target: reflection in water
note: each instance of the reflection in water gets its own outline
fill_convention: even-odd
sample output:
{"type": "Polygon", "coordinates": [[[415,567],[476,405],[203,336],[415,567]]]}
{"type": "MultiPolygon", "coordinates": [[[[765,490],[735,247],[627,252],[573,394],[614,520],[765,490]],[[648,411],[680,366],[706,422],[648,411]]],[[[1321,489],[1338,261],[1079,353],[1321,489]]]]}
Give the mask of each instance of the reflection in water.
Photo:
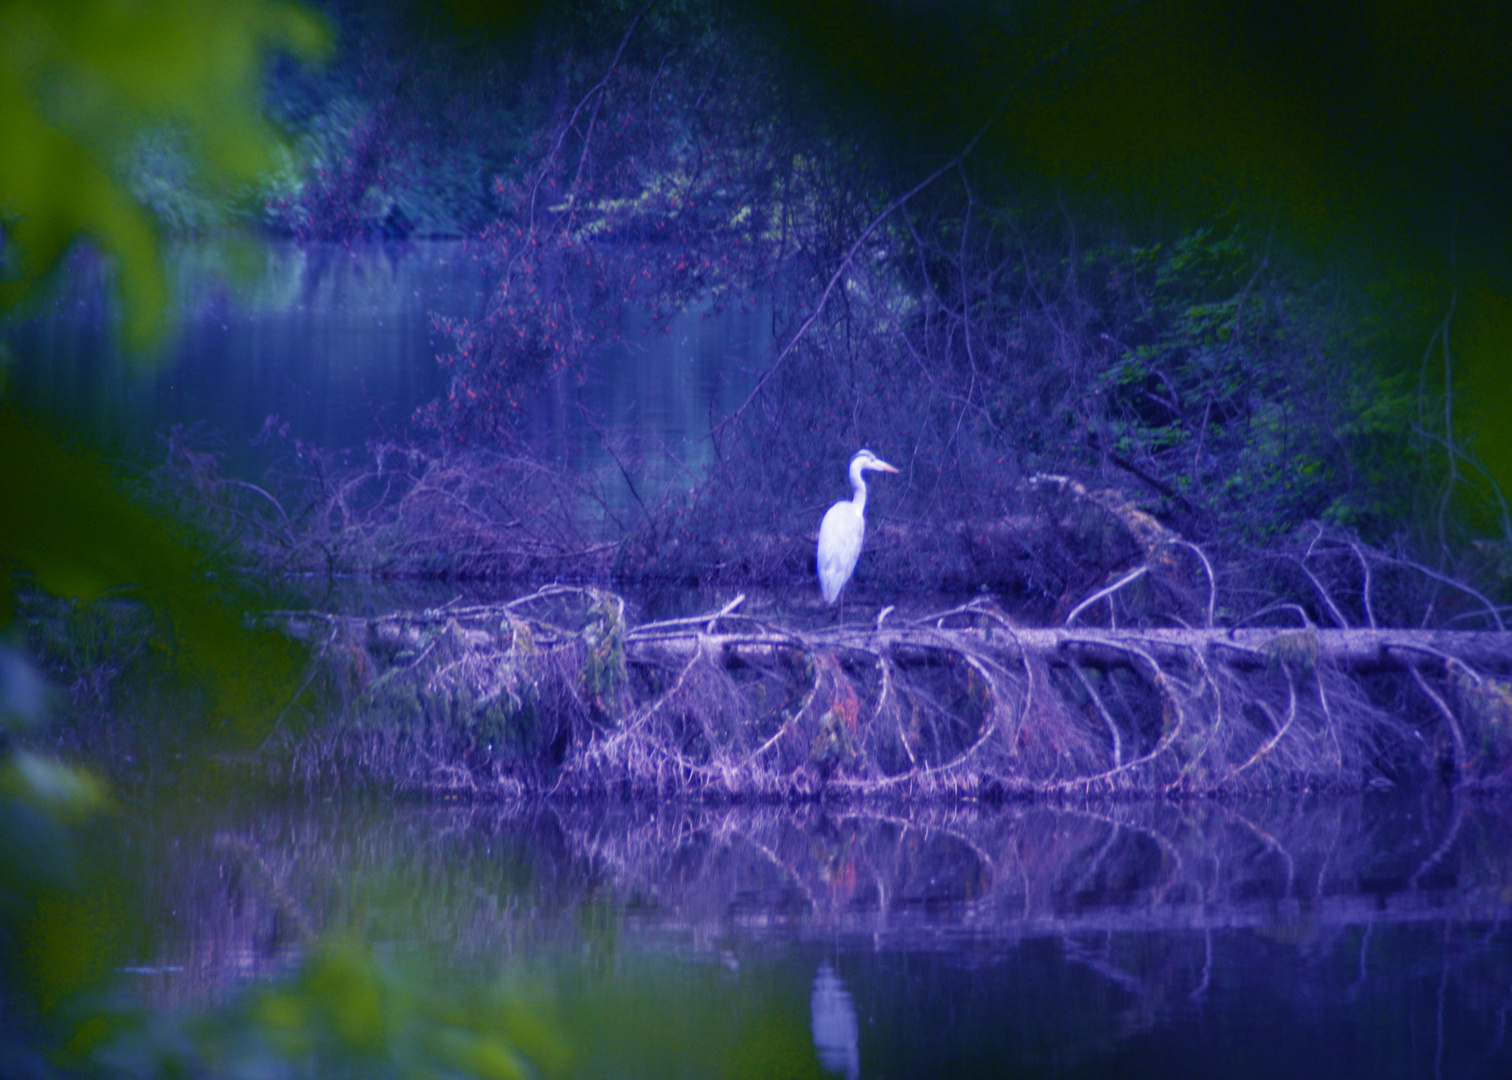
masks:
{"type": "MultiPolygon", "coordinates": [[[[650,1006],[626,1015],[614,1038],[640,1038],[662,1018],[704,1008],[702,1024],[802,1042],[809,1067],[856,1077],[864,1038],[868,1073],[893,1077],[1028,1074],[1315,1075],[1512,1076],[1512,806],[1435,791],[1366,798],[982,808],[571,804],[488,807],[298,804],[211,816],[164,811],[113,826],[131,835],[102,848],[101,856],[132,860],[133,876],[151,883],[161,923],[130,962],[163,974],[135,977],[139,989],[161,1004],[213,999],[246,979],[289,971],[308,941],[336,931],[473,970],[553,970],[564,985],[619,978],[653,961],[629,998],[650,1006]]],[[[594,995],[562,993],[567,1028],[607,1034],[594,995]]]]}
{"type": "MultiPolygon", "coordinates": [[[[445,392],[449,372],[436,362],[452,345],[437,319],[471,320],[483,315],[491,286],[485,268],[457,241],[354,245],[271,242],[249,246],[234,267],[211,245],[193,242],[170,245],[165,253],[178,296],[168,354],[151,373],[124,362],[108,330],[112,317],[101,261],[84,256],[74,259],[68,283],[24,319],[0,327],[20,361],[11,381],[14,397],[124,450],[152,449],[152,435],[172,425],[201,423],[222,438],[230,470],[255,473],[267,462],[249,447],[271,413],[289,424],[289,435],[326,449],[362,446],[367,440],[404,437],[415,409],[445,392]]],[[[641,465],[653,491],[677,469],[699,471],[711,458],[709,423],[744,398],[753,376],[771,357],[770,311],[762,302],[720,308],[700,304],[658,327],[637,307],[603,312],[609,342],[588,359],[581,387],[560,379],[533,409],[531,440],[542,454],[585,471],[615,465],[604,440],[613,440],[618,461],[641,465]]]]}
{"type": "Polygon", "coordinates": [[[482,313],[488,282],[477,263],[456,242],[358,246],[273,243],[251,246],[236,265],[227,264],[212,246],[186,241],[165,251],[177,297],[166,355],[150,371],[124,361],[110,333],[112,309],[98,260],[75,259],[68,285],[26,319],[3,328],[19,360],[13,388],[19,402],[62,416],[72,427],[129,450],[151,445],[153,433],[175,424],[202,424],[222,438],[231,468],[255,468],[261,463],[249,446],[271,413],[290,423],[290,435],[321,447],[349,446],[404,431],[411,411],[443,390],[445,378],[435,359],[450,341],[432,320],[433,313],[462,319],[482,313]]]}
{"type": "Polygon", "coordinates": [[[831,965],[827,962],[821,964],[814,980],[811,1006],[813,1038],[816,1052],[823,1067],[831,1072],[843,1074],[846,1080],[858,1080],[860,1069],[857,1017],[851,995],[831,965]]]}

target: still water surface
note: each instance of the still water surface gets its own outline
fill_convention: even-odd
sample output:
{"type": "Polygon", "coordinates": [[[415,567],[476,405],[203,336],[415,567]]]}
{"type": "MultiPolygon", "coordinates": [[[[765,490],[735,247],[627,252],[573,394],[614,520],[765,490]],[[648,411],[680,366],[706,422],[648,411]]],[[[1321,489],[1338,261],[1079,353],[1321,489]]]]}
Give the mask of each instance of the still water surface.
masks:
{"type": "Polygon", "coordinates": [[[1273,802],[928,808],[628,806],[453,807],[347,801],[220,807],[164,805],[122,821],[104,846],[150,886],[130,980],[145,998],[165,1008],[223,1000],[251,982],[292,972],[313,940],[354,933],[387,955],[427,956],[459,986],[479,971],[547,986],[573,1075],[603,1076],[1072,1077],[1501,1077],[1512,1075],[1512,807],[1433,791],[1343,799],[1295,798],[1273,802]]]}
{"type": "MultiPolygon", "coordinates": [[[[113,452],[151,457],[155,434],[176,425],[198,425],[238,474],[257,473],[273,452],[253,446],[271,415],[288,425],[289,435],[325,449],[357,447],[372,439],[404,439],[416,409],[445,392],[449,373],[437,361],[452,345],[438,319],[475,320],[485,314],[492,278],[462,242],[351,245],[272,242],[249,247],[234,264],[209,244],[189,242],[169,246],[165,254],[175,293],[169,339],[155,362],[134,364],[123,358],[111,332],[114,316],[102,264],[84,254],[74,259],[61,284],[26,317],[0,327],[17,360],[8,393],[92,436],[113,452]]],[[[771,362],[770,309],[760,302],[716,310],[700,305],[660,326],[634,305],[605,314],[610,339],[591,353],[583,370],[542,396],[529,418],[528,433],[538,454],[586,469],[614,466],[601,435],[652,457],[651,476],[665,475],[668,464],[697,471],[710,461],[709,426],[748,393],[753,373],[771,362]]]]}

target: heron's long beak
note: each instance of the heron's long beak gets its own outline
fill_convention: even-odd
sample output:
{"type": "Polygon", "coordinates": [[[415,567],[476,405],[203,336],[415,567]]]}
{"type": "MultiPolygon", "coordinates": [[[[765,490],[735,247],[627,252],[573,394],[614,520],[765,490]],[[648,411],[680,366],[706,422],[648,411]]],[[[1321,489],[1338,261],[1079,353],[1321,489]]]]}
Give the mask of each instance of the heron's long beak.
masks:
{"type": "Polygon", "coordinates": [[[876,458],[869,467],[870,469],[892,473],[897,473],[900,471],[897,468],[876,458]]]}

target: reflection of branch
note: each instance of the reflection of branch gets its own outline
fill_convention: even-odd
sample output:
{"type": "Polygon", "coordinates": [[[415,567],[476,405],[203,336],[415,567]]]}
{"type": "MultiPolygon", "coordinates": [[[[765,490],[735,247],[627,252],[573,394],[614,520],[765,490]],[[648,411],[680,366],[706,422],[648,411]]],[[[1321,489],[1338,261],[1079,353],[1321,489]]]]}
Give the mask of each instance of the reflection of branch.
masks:
{"type": "Polygon", "coordinates": [[[214,838],[215,845],[235,853],[240,858],[242,866],[253,869],[262,880],[265,892],[278,910],[288,915],[306,944],[313,942],[317,936],[316,928],[302,905],[289,892],[285,881],[270,868],[258,847],[239,836],[229,833],[221,833],[214,838]]]}
{"type": "Polygon", "coordinates": [[[790,867],[772,850],[743,831],[736,831],[732,834],[758,851],[764,856],[803,892],[808,902],[810,911],[816,913],[823,910],[816,900],[812,891],[802,877],[790,867]]]}
{"type": "Polygon", "coordinates": [[[1286,867],[1286,882],[1282,899],[1292,898],[1295,873],[1295,864],[1291,855],[1270,833],[1262,829],[1240,813],[1232,812],[1230,816],[1241,823],[1265,844],[1270,849],[1280,856],[1286,867]]]}
{"type": "Polygon", "coordinates": [[[1464,813],[1462,801],[1458,798],[1454,798],[1454,814],[1450,829],[1444,839],[1426,859],[1421,863],[1408,880],[1408,887],[1414,889],[1418,887],[1418,882],[1424,874],[1439,862],[1453,848],[1462,824],[1464,813]]]}
{"type": "Polygon", "coordinates": [[[1071,935],[1063,933],[1061,937],[1063,955],[1068,959],[1081,964],[1130,991],[1138,997],[1144,997],[1145,987],[1142,980],[1105,959],[1087,950],[1077,943],[1071,935]]]}
{"type": "Polygon", "coordinates": [[[1205,996],[1210,985],[1213,955],[1212,931],[1211,927],[1204,927],[1204,963],[1199,984],[1189,993],[1188,998],[1195,1003],[1200,1003],[1205,996]]]}
{"type": "Polygon", "coordinates": [[[1149,839],[1163,852],[1162,864],[1166,871],[1164,880],[1153,894],[1160,898],[1175,883],[1185,864],[1180,851],[1170,840],[1154,828],[1128,820],[1126,814],[1119,817],[1097,813],[1090,810],[1074,810],[1064,809],[1059,812],[1099,822],[1115,828],[1125,829],[1149,839]]]}
{"type": "Polygon", "coordinates": [[[1084,872],[1079,876],[1076,891],[1080,891],[1079,886],[1083,883],[1095,883],[1095,877],[1109,851],[1114,847],[1121,834],[1121,826],[1116,822],[1108,821],[1108,836],[1093,858],[1084,872]]]}
{"type": "MultiPolygon", "coordinates": [[[[936,833],[952,838],[970,849],[976,856],[984,868],[991,882],[996,883],[996,864],[992,856],[964,832],[936,821],[922,822],[917,819],[900,817],[880,812],[847,814],[843,820],[851,820],[885,822],[901,827],[905,832],[911,830],[919,831],[926,838],[936,833]]],[[[988,890],[992,887],[989,883],[988,890]]]]}

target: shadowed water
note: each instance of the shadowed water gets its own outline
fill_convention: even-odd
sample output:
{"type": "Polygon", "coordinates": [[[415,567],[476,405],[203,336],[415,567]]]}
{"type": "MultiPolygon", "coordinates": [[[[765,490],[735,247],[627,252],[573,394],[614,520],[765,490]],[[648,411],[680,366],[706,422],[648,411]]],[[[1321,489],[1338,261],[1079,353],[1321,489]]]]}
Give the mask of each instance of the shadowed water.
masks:
{"type": "MultiPolygon", "coordinates": [[[[120,453],[153,456],[153,435],[174,425],[200,425],[235,473],[256,474],[274,453],[254,446],[272,415],[289,436],[328,450],[410,435],[414,410],[446,392],[450,372],[437,361],[453,344],[440,320],[477,320],[485,314],[491,283],[486,266],[460,241],[430,241],[387,244],[307,244],[268,242],[245,248],[236,259],[210,244],[183,241],[164,252],[175,293],[168,338],[156,359],[133,364],[122,355],[111,330],[115,316],[103,264],[84,253],[74,259],[59,285],[24,316],[0,327],[16,359],[8,393],[120,453]]],[[[715,310],[703,304],[659,325],[634,305],[596,314],[603,344],[591,351],[581,372],[552,384],[530,415],[527,434],[537,454],[587,470],[642,464],[653,487],[702,469],[713,455],[706,437],[712,421],[740,402],[771,355],[770,306],[757,302],[715,310]]]]}
{"type": "Polygon", "coordinates": [[[1506,1031],[1512,981],[1512,810],[1435,791],[1347,799],[937,808],[612,806],[459,807],[321,802],[250,806],[208,814],[173,805],[116,825],[102,848],[130,861],[151,885],[129,982],[159,1007],[204,1004],[295,969],[313,941],[352,934],[387,952],[428,956],[445,970],[523,973],[552,986],[563,1039],[577,1048],[571,1075],[1096,1076],[1507,1076],[1512,1057],[1506,1031]],[[768,1055],[753,1073],[745,1056],[756,1046],[768,1055]]]}

